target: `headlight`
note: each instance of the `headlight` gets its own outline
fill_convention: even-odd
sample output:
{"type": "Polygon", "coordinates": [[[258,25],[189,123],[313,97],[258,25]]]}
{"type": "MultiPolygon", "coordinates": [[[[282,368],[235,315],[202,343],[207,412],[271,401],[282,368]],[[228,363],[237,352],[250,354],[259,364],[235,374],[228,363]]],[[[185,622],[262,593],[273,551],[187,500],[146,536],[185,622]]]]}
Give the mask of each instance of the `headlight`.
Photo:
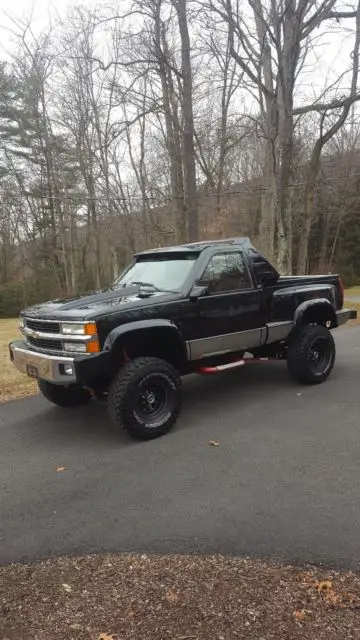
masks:
{"type": "Polygon", "coordinates": [[[64,342],[64,350],[68,352],[77,352],[86,353],[87,351],[87,347],[86,343],[72,342],[64,342]]]}
{"type": "Polygon", "coordinates": [[[61,333],[65,335],[85,335],[85,324],[74,324],[69,323],[65,324],[61,324],[61,333]]]}
{"type": "Polygon", "coordinates": [[[24,318],[23,317],[19,317],[19,328],[22,329],[24,328],[25,324],[24,318]]]}
{"type": "Polygon", "coordinates": [[[85,323],[81,324],[75,323],[65,323],[61,324],[61,333],[65,335],[96,335],[97,333],[96,324],[91,322],[92,323],[85,323]]]}
{"type": "Polygon", "coordinates": [[[98,337],[96,324],[94,322],[74,323],[61,323],[61,333],[63,337],[67,335],[69,342],[63,342],[64,351],[75,353],[96,353],[100,352],[100,346],[98,337]],[[79,336],[83,336],[84,342],[82,340],[79,336]]]}

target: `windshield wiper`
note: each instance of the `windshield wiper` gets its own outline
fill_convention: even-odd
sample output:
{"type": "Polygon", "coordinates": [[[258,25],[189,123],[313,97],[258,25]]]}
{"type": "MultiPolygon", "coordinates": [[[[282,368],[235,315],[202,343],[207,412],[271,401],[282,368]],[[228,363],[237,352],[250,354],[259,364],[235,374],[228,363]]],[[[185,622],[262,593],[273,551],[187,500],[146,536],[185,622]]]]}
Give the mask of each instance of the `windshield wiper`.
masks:
{"type": "Polygon", "coordinates": [[[123,286],[132,285],[137,285],[151,288],[152,289],[157,292],[174,293],[176,293],[176,291],[162,288],[159,288],[152,283],[147,282],[143,281],[132,281],[129,283],[127,283],[123,286]]]}

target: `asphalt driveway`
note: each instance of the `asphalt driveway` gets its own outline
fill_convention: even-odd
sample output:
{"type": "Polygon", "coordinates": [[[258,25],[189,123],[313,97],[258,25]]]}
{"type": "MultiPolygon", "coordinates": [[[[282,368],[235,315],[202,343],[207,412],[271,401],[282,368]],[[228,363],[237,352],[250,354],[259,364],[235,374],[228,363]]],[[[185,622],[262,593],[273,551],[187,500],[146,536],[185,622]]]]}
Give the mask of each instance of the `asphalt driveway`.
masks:
{"type": "Polygon", "coordinates": [[[61,554],[83,554],[106,551],[177,552],[206,552],[270,556],[291,561],[317,562],[358,569],[360,564],[360,329],[352,328],[337,331],[338,359],[331,379],[321,387],[301,388],[288,379],[285,364],[256,364],[237,371],[210,378],[193,377],[185,381],[184,411],[176,429],[171,434],[153,442],[135,443],[109,428],[104,404],[95,403],[84,409],[65,410],[54,407],[37,397],[0,405],[0,562],[28,561],[61,554]],[[209,445],[210,440],[219,440],[219,447],[209,445]]]}

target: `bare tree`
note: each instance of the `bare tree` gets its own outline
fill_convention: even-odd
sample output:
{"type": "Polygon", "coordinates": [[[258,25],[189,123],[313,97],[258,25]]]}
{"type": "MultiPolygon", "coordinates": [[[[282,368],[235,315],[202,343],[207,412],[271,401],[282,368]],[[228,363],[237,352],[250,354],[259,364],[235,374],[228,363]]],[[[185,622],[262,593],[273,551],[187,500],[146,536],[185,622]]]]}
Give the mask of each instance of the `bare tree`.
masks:
{"type": "Polygon", "coordinates": [[[305,190],[304,213],[301,220],[301,230],[298,249],[297,268],[297,273],[306,273],[308,265],[308,256],[309,242],[311,226],[314,214],[314,200],[317,177],[319,173],[322,150],[329,141],[338,133],[345,123],[354,103],[360,99],[358,83],[359,69],[360,27],[360,3],[359,1],[355,13],[355,34],[354,45],[351,57],[352,59],[352,74],[350,90],[348,96],[343,97],[341,101],[334,106],[330,103],[327,105],[314,105],[314,109],[319,115],[319,135],[313,147],[307,171],[305,190]],[[330,124],[327,129],[325,127],[328,120],[330,124]]]}
{"type": "Polygon", "coordinates": [[[135,0],[129,11],[74,7],[62,24],[53,24],[39,36],[28,21],[14,26],[18,43],[11,62],[0,66],[0,311],[28,302],[105,286],[137,250],[178,242],[202,238],[250,233],[270,258],[276,260],[282,272],[340,268],[350,280],[360,276],[360,238],[357,233],[359,207],[360,139],[353,124],[358,118],[359,8],[337,10],[337,0],[287,0],[283,2],[252,0],[135,0]],[[322,39],[329,24],[341,33],[347,25],[356,27],[350,71],[344,68],[333,85],[325,83],[325,92],[303,104],[297,97],[303,65],[316,65],[310,51],[322,39]],[[350,89],[343,90],[348,77],[350,89]]]}
{"type": "MultiPolygon", "coordinates": [[[[205,103],[195,121],[197,153],[197,160],[206,180],[206,184],[216,193],[219,216],[221,211],[221,197],[224,187],[230,176],[227,172],[227,161],[230,153],[235,147],[241,154],[241,142],[249,134],[248,121],[245,112],[241,112],[240,108],[242,95],[238,89],[242,88],[243,72],[239,74],[237,66],[231,54],[229,34],[228,30],[221,29],[204,15],[202,17],[204,24],[204,28],[201,34],[203,48],[206,52],[205,64],[207,68],[206,84],[204,78],[200,76],[199,87],[200,98],[196,102],[205,103]]],[[[195,90],[194,96],[198,97],[195,90]]]]}
{"type": "MultiPolygon", "coordinates": [[[[316,101],[298,108],[294,108],[294,93],[297,76],[308,55],[313,34],[325,20],[340,17],[335,10],[336,0],[325,0],[315,3],[309,0],[289,0],[285,3],[263,2],[259,0],[250,0],[246,9],[238,0],[210,0],[209,8],[223,19],[228,25],[232,55],[252,86],[256,88],[261,117],[260,124],[265,143],[265,154],[263,174],[263,199],[260,230],[260,243],[268,255],[277,261],[279,268],[282,272],[292,272],[292,209],[291,186],[293,176],[294,116],[314,110],[322,112],[330,106],[316,101]]],[[[343,98],[334,102],[329,108],[344,107],[349,100],[343,98]]]]}
{"type": "Polygon", "coordinates": [[[160,78],[165,125],[165,136],[169,157],[171,185],[171,192],[175,217],[176,233],[177,241],[181,243],[186,240],[186,212],[184,196],[184,176],[182,156],[181,129],[179,114],[179,101],[176,89],[179,73],[171,59],[171,55],[167,37],[167,24],[161,17],[162,0],[156,0],[153,4],[154,36],[155,55],[158,63],[157,69],[160,78]]]}
{"type": "Polygon", "coordinates": [[[183,127],[182,138],[183,159],[185,194],[185,201],[187,217],[188,235],[189,242],[197,241],[199,232],[198,225],[197,190],[195,155],[193,101],[193,84],[191,58],[191,47],[188,23],[188,7],[187,0],[171,0],[176,10],[177,14],[181,44],[181,64],[182,76],[181,80],[182,96],[181,102],[182,106],[183,127]]]}

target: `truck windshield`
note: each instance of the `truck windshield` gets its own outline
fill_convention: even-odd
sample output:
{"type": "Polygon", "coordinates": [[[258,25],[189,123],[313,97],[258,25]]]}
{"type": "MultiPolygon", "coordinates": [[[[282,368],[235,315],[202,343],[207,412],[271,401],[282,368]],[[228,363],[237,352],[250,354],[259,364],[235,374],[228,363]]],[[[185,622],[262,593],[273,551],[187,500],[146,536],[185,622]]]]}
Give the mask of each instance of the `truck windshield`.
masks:
{"type": "Polygon", "coordinates": [[[197,258],[196,254],[192,253],[187,255],[165,256],[160,256],[138,260],[124,273],[113,283],[113,288],[121,288],[133,284],[144,285],[144,287],[152,287],[156,290],[165,291],[176,291],[181,288],[190,272],[197,258]]]}

